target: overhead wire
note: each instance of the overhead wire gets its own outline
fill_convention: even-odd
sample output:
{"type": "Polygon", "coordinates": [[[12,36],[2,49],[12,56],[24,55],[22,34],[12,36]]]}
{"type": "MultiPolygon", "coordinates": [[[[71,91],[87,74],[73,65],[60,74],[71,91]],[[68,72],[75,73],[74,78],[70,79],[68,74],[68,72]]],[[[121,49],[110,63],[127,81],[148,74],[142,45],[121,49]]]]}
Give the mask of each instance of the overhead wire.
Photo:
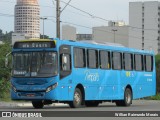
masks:
{"type": "MultiPolygon", "coordinates": [[[[61,0],[61,2],[66,4],[66,5],[71,7],[88,15],[93,18],[97,18],[105,21],[111,21],[94,15],[86,11],[80,9],[74,6],[69,4],[71,1],[71,0],[67,3],[61,0]]],[[[89,29],[91,29],[92,31],[92,27],[88,27],[88,26],[81,25],[74,23],[62,21],[60,22],[65,23],[77,26],[89,29]]],[[[13,17],[14,15],[0,13],[0,16],[13,17]]],[[[101,30],[102,29],[97,29],[95,30],[106,32],[113,34],[115,34],[111,31],[101,30]]],[[[135,27],[133,26],[127,26],[133,29],[142,29],[142,28],[135,27]]],[[[130,37],[140,39],[142,40],[143,39],[136,36],[134,36],[128,35],[130,37]]],[[[143,29],[144,30],[153,30],[157,31],[157,29],[143,29]]],[[[46,17],[50,17],[57,18],[55,16],[44,16],[46,17]]],[[[124,35],[116,33],[117,35],[126,36],[128,36],[126,35],[122,34],[124,35]]],[[[149,39],[144,39],[147,40],[152,41],[149,39]]],[[[47,7],[52,7],[50,6],[44,6],[47,7]]],[[[8,2],[10,1],[6,1],[4,2],[8,2]]],[[[14,3],[16,2],[12,2],[10,3],[14,3]]],[[[47,20],[51,20],[53,19],[49,19],[47,20]]],[[[157,39],[156,41],[158,41],[157,39]]]]}
{"type": "MultiPolygon", "coordinates": [[[[78,24],[65,21],[61,21],[61,23],[63,23],[72,25],[81,27],[86,28],[92,30],[93,30],[93,28],[88,26],[78,24]]],[[[142,40],[142,38],[140,37],[129,35],[124,34],[116,33],[116,35],[122,36],[125,37],[123,36],[128,37],[126,36],[133,38],[139,39],[142,40]]],[[[113,34],[115,34],[111,31],[99,29],[95,29],[95,30],[108,33],[113,34]]],[[[14,15],[8,14],[6,14],[0,13],[0,16],[10,17],[14,17],[14,15]]],[[[157,40],[152,40],[154,39],[150,40],[152,39],[146,39],[144,40],[151,41],[159,41],[157,40]]],[[[57,23],[52,19],[48,19],[48,18],[45,20],[49,20],[55,23],[57,23]]],[[[53,16],[51,17],[55,18],[57,17],[53,16]]],[[[46,15],[45,17],[47,17],[46,15]]]]}

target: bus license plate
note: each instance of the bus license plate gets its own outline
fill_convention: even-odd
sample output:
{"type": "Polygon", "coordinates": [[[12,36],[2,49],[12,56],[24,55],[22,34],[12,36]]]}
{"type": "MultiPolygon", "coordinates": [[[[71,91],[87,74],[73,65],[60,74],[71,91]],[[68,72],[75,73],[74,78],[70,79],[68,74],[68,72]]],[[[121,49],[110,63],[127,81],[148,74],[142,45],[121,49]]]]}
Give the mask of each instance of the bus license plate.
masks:
{"type": "Polygon", "coordinates": [[[27,97],[34,97],[36,95],[32,94],[27,94],[27,97]]]}

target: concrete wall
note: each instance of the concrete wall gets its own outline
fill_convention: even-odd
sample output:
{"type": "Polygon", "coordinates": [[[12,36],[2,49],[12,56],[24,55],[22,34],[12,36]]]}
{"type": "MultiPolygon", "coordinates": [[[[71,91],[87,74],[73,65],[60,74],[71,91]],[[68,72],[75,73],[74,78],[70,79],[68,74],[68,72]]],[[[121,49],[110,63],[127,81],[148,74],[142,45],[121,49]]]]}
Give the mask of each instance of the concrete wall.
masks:
{"type": "Polygon", "coordinates": [[[136,29],[138,28],[142,28],[142,2],[130,2],[129,5],[129,25],[133,27],[130,27],[129,30],[129,47],[138,49],[142,49],[142,30],[140,29],[136,29]]]}
{"type": "Polygon", "coordinates": [[[129,30],[128,26],[114,26],[116,27],[108,26],[103,26],[99,27],[93,27],[93,40],[99,42],[97,41],[103,42],[118,43],[123,45],[124,46],[128,47],[128,38],[129,40],[128,35],[129,30]],[[112,30],[116,30],[115,32],[112,30]]]}
{"type": "Polygon", "coordinates": [[[25,34],[19,33],[12,33],[12,44],[13,46],[15,42],[21,40],[25,40],[26,39],[25,34]]]}
{"type": "Polygon", "coordinates": [[[157,55],[158,51],[158,40],[157,40],[159,35],[158,34],[158,23],[159,25],[158,20],[159,16],[158,15],[158,7],[159,5],[158,4],[160,3],[156,2],[145,2],[144,5],[144,30],[145,28],[144,33],[144,49],[153,49],[157,55]]]}
{"type": "Polygon", "coordinates": [[[63,25],[62,28],[62,39],[67,40],[76,40],[76,28],[72,26],[67,25],[63,25]]]}
{"type": "MultiPolygon", "coordinates": [[[[130,2],[129,7],[129,26],[130,24],[129,33],[129,47],[134,48],[147,50],[151,50],[152,49],[157,55],[158,51],[158,37],[160,37],[160,35],[158,32],[160,29],[158,26],[160,25],[160,14],[159,16],[160,11],[159,9],[160,3],[156,1],[149,1],[145,2],[130,2]],[[158,20],[159,18],[159,22],[158,20]]],[[[159,52],[160,54],[160,49],[159,52]]]]}

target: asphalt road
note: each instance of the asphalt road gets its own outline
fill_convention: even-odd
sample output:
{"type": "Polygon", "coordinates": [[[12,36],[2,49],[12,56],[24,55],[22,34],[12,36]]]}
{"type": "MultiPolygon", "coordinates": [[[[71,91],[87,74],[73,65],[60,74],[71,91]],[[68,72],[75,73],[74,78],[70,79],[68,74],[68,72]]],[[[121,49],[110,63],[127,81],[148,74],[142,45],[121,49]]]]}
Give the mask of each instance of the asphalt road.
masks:
{"type": "MultiPolygon", "coordinates": [[[[99,105],[98,107],[86,107],[78,108],[74,109],[65,104],[55,104],[47,106],[46,106],[42,109],[34,109],[31,105],[30,103],[25,103],[18,106],[19,105],[13,105],[13,103],[4,103],[0,102],[0,118],[2,112],[6,112],[8,111],[14,113],[12,112],[23,113],[27,112],[36,113],[40,113],[42,117],[103,117],[119,117],[117,116],[124,117],[131,117],[127,115],[129,114],[132,115],[132,114],[141,115],[139,116],[133,116],[135,117],[146,117],[146,114],[147,116],[149,112],[149,115],[155,115],[158,117],[152,116],[149,117],[156,117],[154,118],[160,117],[160,101],[146,100],[134,100],[132,105],[129,107],[118,107],[113,103],[106,103],[108,102],[99,105]],[[144,116],[143,115],[144,113],[144,116]]],[[[20,104],[19,102],[18,104],[20,104]]]]}
{"type": "MultiPolygon", "coordinates": [[[[38,111],[160,111],[160,101],[148,100],[133,100],[133,102],[131,106],[129,107],[118,107],[114,104],[116,103],[110,103],[108,102],[100,104],[98,107],[87,107],[77,108],[75,109],[71,108],[66,104],[62,105],[64,104],[48,105],[46,106],[42,109],[38,109],[38,111]]],[[[27,105],[16,106],[12,105],[9,103],[9,104],[4,106],[3,104],[1,105],[0,106],[0,111],[5,111],[3,110],[8,111],[6,110],[13,111],[37,111],[37,109],[34,109],[31,105],[30,103],[27,105]]]]}

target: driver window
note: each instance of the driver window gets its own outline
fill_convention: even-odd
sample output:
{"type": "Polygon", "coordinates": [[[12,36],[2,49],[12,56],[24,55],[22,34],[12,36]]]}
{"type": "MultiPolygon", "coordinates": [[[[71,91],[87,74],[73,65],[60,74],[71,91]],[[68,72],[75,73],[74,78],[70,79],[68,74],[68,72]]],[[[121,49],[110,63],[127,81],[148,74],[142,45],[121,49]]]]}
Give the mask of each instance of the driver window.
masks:
{"type": "Polygon", "coordinates": [[[71,64],[70,59],[70,55],[68,54],[62,54],[61,57],[61,70],[64,71],[70,71],[71,69],[71,65],[70,62],[71,64]]]}

